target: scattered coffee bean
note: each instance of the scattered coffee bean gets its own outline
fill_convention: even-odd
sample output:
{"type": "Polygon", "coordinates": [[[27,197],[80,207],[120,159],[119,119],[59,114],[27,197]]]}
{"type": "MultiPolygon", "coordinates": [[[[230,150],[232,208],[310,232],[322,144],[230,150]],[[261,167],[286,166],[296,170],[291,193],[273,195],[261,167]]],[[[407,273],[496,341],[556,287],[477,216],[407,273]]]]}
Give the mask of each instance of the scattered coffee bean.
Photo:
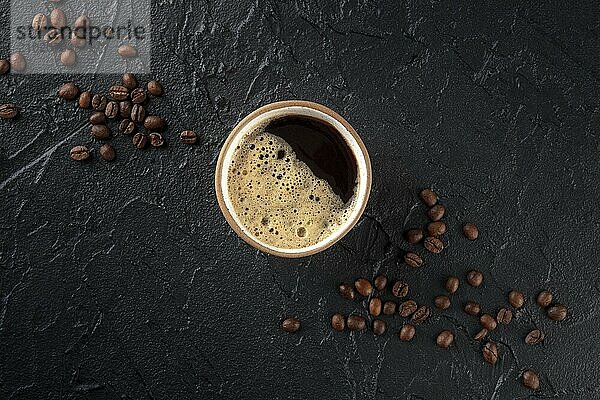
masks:
{"type": "Polygon", "coordinates": [[[150,115],[145,118],[144,123],[144,127],[149,130],[152,131],[160,132],[164,131],[164,130],[166,126],[166,122],[161,118],[157,116],[153,115],[150,115]]]}
{"type": "Polygon", "coordinates": [[[498,357],[498,352],[496,343],[492,341],[488,341],[484,346],[482,351],[484,360],[488,363],[494,365],[497,363],[498,357]]]}
{"type": "Polygon", "coordinates": [[[283,331],[290,333],[294,333],[298,331],[300,328],[300,321],[294,318],[287,318],[289,319],[285,319],[282,323],[282,327],[283,331]]]}
{"type": "Polygon", "coordinates": [[[331,325],[334,330],[339,331],[343,331],[345,327],[345,317],[341,314],[337,313],[332,316],[331,321],[331,325]]]}
{"type": "Polygon", "coordinates": [[[354,290],[352,286],[344,283],[343,283],[339,285],[338,289],[341,296],[345,299],[350,300],[354,300],[355,298],[355,294],[354,290]]]}
{"type": "Polygon", "coordinates": [[[73,25],[74,28],[82,30],[86,28],[90,25],[90,21],[88,17],[84,15],[80,15],[75,21],[73,25]]]}
{"type": "Polygon", "coordinates": [[[105,114],[107,118],[112,119],[116,118],[119,114],[119,103],[115,101],[112,101],[108,102],[105,110],[105,114]]]}
{"type": "Polygon", "coordinates": [[[146,113],[144,107],[139,104],[133,104],[131,111],[131,120],[134,122],[139,123],[143,123],[144,119],[145,119],[146,113]]]}
{"type": "Polygon", "coordinates": [[[164,95],[163,94],[163,89],[161,85],[158,81],[154,80],[151,80],[147,85],[147,89],[150,94],[156,97],[164,95]]]}
{"type": "Polygon", "coordinates": [[[374,283],[375,287],[380,291],[384,291],[386,287],[387,283],[387,277],[383,275],[379,275],[375,278],[374,283]]]}
{"type": "Polygon", "coordinates": [[[8,60],[4,59],[0,59],[0,75],[3,75],[9,72],[10,70],[10,63],[8,60]]]}
{"type": "Polygon", "coordinates": [[[464,311],[469,315],[473,316],[477,316],[480,312],[480,305],[477,303],[473,301],[467,301],[464,306],[464,311]]]}
{"type": "Polygon", "coordinates": [[[197,140],[197,136],[195,132],[189,130],[185,130],[180,133],[180,140],[182,143],[191,145],[195,144],[197,140]]]}
{"type": "Polygon", "coordinates": [[[529,332],[525,338],[525,343],[529,345],[535,345],[540,343],[544,340],[545,336],[543,332],[539,329],[535,329],[530,332],[529,332]]]}
{"type": "Polygon", "coordinates": [[[373,333],[378,336],[380,336],[384,334],[386,330],[386,324],[384,321],[379,319],[375,319],[373,322],[373,333]]]}
{"type": "Polygon", "coordinates": [[[542,307],[546,307],[550,305],[552,301],[553,297],[552,293],[546,290],[544,290],[539,293],[537,297],[537,303],[542,307]]]}
{"type": "Polygon", "coordinates": [[[104,139],[108,139],[110,135],[110,129],[105,125],[92,125],[91,132],[92,136],[97,139],[104,140],[104,139]]]}
{"type": "Polygon", "coordinates": [[[110,161],[114,160],[115,156],[115,152],[113,147],[109,144],[107,143],[103,145],[99,148],[99,153],[102,159],[106,161],[110,161]]]}
{"type": "Polygon", "coordinates": [[[107,102],[108,102],[106,97],[102,95],[98,94],[97,94],[92,97],[92,107],[95,111],[104,112],[106,108],[107,102]]]}
{"type": "Polygon", "coordinates": [[[448,277],[445,284],[445,288],[448,293],[453,294],[458,290],[459,284],[460,282],[458,277],[454,276],[449,276],[451,277],[448,277]]]}
{"type": "Polygon", "coordinates": [[[567,309],[564,305],[560,304],[554,304],[547,309],[547,314],[550,319],[556,321],[561,321],[565,319],[567,315],[567,309]]]}
{"type": "Polygon", "coordinates": [[[437,204],[432,207],[427,211],[427,215],[430,220],[433,221],[438,221],[442,219],[445,213],[445,208],[442,204],[437,204]]]}
{"type": "Polygon", "coordinates": [[[493,331],[497,326],[497,322],[496,321],[491,315],[487,314],[484,314],[480,316],[480,324],[489,331],[493,331]]]}
{"type": "Polygon", "coordinates": [[[370,300],[369,305],[369,312],[371,315],[376,317],[380,315],[382,307],[382,303],[381,299],[375,297],[370,300]]]}
{"type": "Polygon", "coordinates": [[[144,133],[138,132],[133,136],[132,141],[133,145],[137,148],[140,149],[144,149],[146,146],[148,141],[147,137],[144,133]]]}
{"type": "Polygon", "coordinates": [[[391,301],[386,301],[383,306],[383,314],[388,316],[393,315],[396,311],[397,305],[395,302],[391,301]]]}
{"type": "Polygon", "coordinates": [[[94,112],[90,115],[89,120],[92,125],[105,125],[106,123],[106,116],[104,113],[96,111],[97,112],[94,112]]]}
{"type": "Polygon", "coordinates": [[[415,323],[420,323],[424,321],[428,318],[430,314],[430,310],[428,306],[422,305],[413,313],[412,317],[412,321],[415,323]]]}
{"type": "Polygon", "coordinates": [[[42,13],[37,13],[33,18],[31,26],[34,31],[42,31],[46,30],[48,25],[48,21],[46,15],[42,13]]]}
{"type": "Polygon", "coordinates": [[[539,389],[540,383],[539,377],[537,373],[534,371],[530,369],[523,371],[522,378],[522,384],[527,388],[532,390],[536,390],[539,389]]]}
{"type": "Polygon", "coordinates": [[[419,242],[423,239],[423,233],[421,229],[412,229],[408,231],[407,231],[405,236],[408,243],[413,244],[415,244],[419,242]]]}
{"type": "Polygon", "coordinates": [[[368,297],[372,292],[372,286],[370,282],[366,279],[365,278],[361,278],[355,281],[355,287],[359,294],[360,294],[365,297],[368,297]]]}
{"type": "Polygon", "coordinates": [[[125,134],[130,135],[134,133],[136,129],[136,126],[134,122],[128,119],[124,119],[120,122],[119,127],[119,131],[125,134]]]}
{"type": "Polygon", "coordinates": [[[7,103],[9,104],[1,104],[0,107],[0,118],[5,119],[11,119],[15,118],[18,114],[18,109],[16,105],[11,103],[7,103]]]}
{"type": "Polygon", "coordinates": [[[477,239],[478,237],[478,230],[477,226],[471,223],[468,223],[463,226],[463,233],[466,238],[473,241],[477,239]]]}
{"type": "Polygon", "coordinates": [[[436,340],[437,345],[442,348],[447,348],[453,343],[454,337],[453,333],[452,332],[448,330],[444,330],[439,333],[436,340]]]}
{"type": "Polygon", "coordinates": [[[487,336],[488,332],[488,330],[484,328],[482,328],[474,337],[475,340],[480,341],[487,336]]]}
{"type": "Polygon", "coordinates": [[[51,29],[46,32],[46,33],[43,38],[44,42],[50,47],[54,47],[60,44],[61,43],[63,38],[61,33],[60,30],[56,29],[51,29]]]}
{"type": "Polygon", "coordinates": [[[66,100],[74,100],[79,94],[79,88],[76,84],[72,82],[70,82],[63,84],[59,89],[58,93],[59,97],[60,97],[66,100]]]}
{"type": "Polygon", "coordinates": [[[118,49],[117,51],[120,56],[124,58],[132,58],[137,56],[137,50],[134,46],[128,45],[121,45],[118,49]]]}
{"type": "Polygon", "coordinates": [[[89,158],[90,154],[89,149],[85,146],[74,146],[70,151],[70,157],[72,160],[79,161],[83,161],[89,158]]]}
{"type": "Polygon", "coordinates": [[[440,295],[435,297],[434,302],[435,306],[439,309],[444,310],[448,309],[450,307],[451,303],[450,299],[446,296],[444,295],[440,295]]]}
{"type": "Polygon", "coordinates": [[[522,292],[513,290],[509,293],[508,298],[509,303],[515,308],[521,308],[524,304],[524,296],[522,292]]]}
{"type": "Polygon", "coordinates": [[[366,327],[366,321],[364,317],[356,315],[351,315],[347,317],[347,322],[346,324],[349,330],[354,331],[361,331],[365,329],[366,327]]]}
{"type": "Polygon", "coordinates": [[[140,104],[146,101],[147,97],[146,92],[141,88],[135,88],[131,93],[131,99],[134,104],[140,104]]]}
{"type": "Polygon", "coordinates": [[[408,317],[412,315],[417,309],[417,305],[415,301],[411,300],[407,300],[407,301],[402,302],[399,307],[399,314],[403,317],[408,317]]]}
{"type": "Polygon", "coordinates": [[[131,117],[132,103],[131,101],[125,100],[127,101],[122,101],[119,103],[119,107],[120,113],[121,118],[129,119],[131,117]]]}
{"type": "Polygon", "coordinates": [[[420,196],[422,200],[428,207],[432,207],[437,203],[438,199],[438,197],[433,190],[432,190],[428,188],[426,189],[425,189],[420,192],[420,196]]]}
{"type": "Polygon", "coordinates": [[[67,23],[66,21],[66,17],[64,13],[61,9],[57,8],[54,8],[50,14],[50,22],[53,27],[60,30],[61,29],[65,27],[66,27],[67,23]]]}
{"type": "Polygon", "coordinates": [[[497,322],[504,325],[508,325],[512,320],[513,315],[511,310],[504,308],[503,308],[498,311],[496,318],[497,322]]]}
{"type": "Polygon", "coordinates": [[[130,90],[134,90],[138,87],[138,83],[136,78],[134,74],[130,73],[125,73],[122,78],[122,82],[123,86],[124,86],[130,90]]]}
{"type": "Polygon", "coordinates": [[[407,283],[401,281],[397,281],[393,286],[392,289],[392,293],[395,297],[400,298],[406,297],[407,293],[408,295],[409,287],[407,283]]]}
{"type": "Polygon", "coordinates": [[[480,271],[472,270],[467,273],[467,282],[470,286],[474,287],[478,287],[482,284],[483,280],[483,275],[480,271]]]}
{"type": "Polygon", "coordinates": [[[405,254],[404,259],[405,264],[412,268],[418,268],[422,266],[423,265],[423,261],[421,257],[417,254],[412,252],[409,252],[405,254]]]}
{"type": "Polygon", "coordinates": [[[91,102],[92,96],[91,92],[87,91],[83,91],[79,97],[78,103],[80,108],[87,109],[91,107],[91,102]]]}
{"type": "Polygon", "coordinates": [[[109,96],[114,100],[119,101],[123,101],[127,99],[129,95],[129,89],[126,87],[122,85],[114,85],[110,87],[109,92],[109,96]]]}
{"type": "Polygon", "coordinates": [[[444,246],[443,242],[439,239],[435,237],[429,236],[424,241],[424,246],[428,251],[432,253],[437,254],[443,251],[444,247],[444,246]]]}
{"type": "Polygon", "coordinates": [[[414,336],[416,331],[414,326],[410,324],[407,324],[403,326],[399,332],[399,339],[402,341],[411,341],[414,336]]]}
{"type": "Polygon", "coordinates": [[[11,54],[10,59],[10,67],[13,71],[18,72],[23,72],[26,68],[27,64],[25,59],[22,53],[18,52],[16,52],[11,54]]]}
{"type": "Polygon", "coordinates": [[[71,49],[66,49],[60,53],[60,61],[63,65],[68,66],[72,66],[76,63],[77,57],[76,52],[71,49]]]}
{"type": "Polygon", "coordinates": [[[156,147],[160,147],[164,145],[164,141],[163,137],[160,133],[156,132],[153,132],[149,134],[149,139],[151,146],[156,147]]]}
{"type": "Polygon", "coordinates": [[[435,221],[437,222],[432,222],[427,225],[427,228],[429,236],[437,237],[438,236],[445,234],[447,228],[445,223],[442,221],[435,221]]]}
{"type": "Polygon", "coordinates": [[[76,30],[75,30],[71,33],[70,44],[73,46],[79,48],[84,48],[87,43],[84,33],[82,33],[76,30]]]}

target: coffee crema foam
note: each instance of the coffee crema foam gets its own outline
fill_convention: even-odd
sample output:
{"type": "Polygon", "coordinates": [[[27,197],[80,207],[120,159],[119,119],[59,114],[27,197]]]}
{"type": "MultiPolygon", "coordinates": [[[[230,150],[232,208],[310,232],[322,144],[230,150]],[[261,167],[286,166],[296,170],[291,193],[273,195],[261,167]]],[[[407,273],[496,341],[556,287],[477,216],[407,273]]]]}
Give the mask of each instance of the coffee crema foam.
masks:
{"type": "Polygon", "coordinates": [[[320,243],[341,227],[348,219],[355,204],[355,195],[345,204],[333,190],[328,182],[315,176],[309,167],[297,157],[289,144],[284,139],[264,131],[260,126],[242,138],[233,153],[228,172],[228,185],[229,197],[236,215],[245,228],[259,240],[274,247],[293,249],[302,248],[320,243]]]}

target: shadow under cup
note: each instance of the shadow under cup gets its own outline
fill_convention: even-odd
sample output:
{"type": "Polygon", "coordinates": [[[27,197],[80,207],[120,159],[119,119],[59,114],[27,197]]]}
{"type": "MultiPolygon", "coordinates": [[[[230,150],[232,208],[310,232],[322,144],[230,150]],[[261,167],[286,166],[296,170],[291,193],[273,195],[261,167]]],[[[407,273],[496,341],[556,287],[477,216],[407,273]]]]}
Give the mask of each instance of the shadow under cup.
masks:
{"type": "MultiPolygon", "coordinates": [[[[372,182],[370,158],[364,144],[356,132],[348,122],[329,108],[316,103],[305,101],[283,101],[266,105],[254,111],[237,124],[228,137],[221,150],[217,164],[215,178],[215,188],[218,202],[222,212],[230,226],[244,241],[263,252],[286,258],[297,258],[311,255],[327,249],[347,234],[359,220],[367,204],[372,182]],[[338,137],[333,138],[344,147],[345,152],[349,154],[354,164],[352,173],[357,179],[353,186],[354,202],[348,216],[338,228],[318,243],[305,247],[296,248],[280,247],[267,243],[253,234],[250,228],[244,226],[234,209],[230,196],[228,185],[229,168],[232,164],[233,155],[237,147],[243,138],[252,132],[258,127],[267,125],[270,121],[278,121],[297,118],[314,120],[332,128],[330,132],[338,137]]],[[[291,137],[285,137],[274,132],[274,134],[290,142],[291,137]]],[[[309,159],[306,163],[314,171],[309,159]]],[[[342,192],[339,197],[346,201],[342,192]]]]}

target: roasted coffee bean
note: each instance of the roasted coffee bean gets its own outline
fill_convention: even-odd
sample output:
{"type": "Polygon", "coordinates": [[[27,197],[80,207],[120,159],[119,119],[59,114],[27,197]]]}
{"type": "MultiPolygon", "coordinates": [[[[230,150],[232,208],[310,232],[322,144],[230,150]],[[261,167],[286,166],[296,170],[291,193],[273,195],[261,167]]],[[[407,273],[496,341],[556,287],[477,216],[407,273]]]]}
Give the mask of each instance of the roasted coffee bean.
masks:
{"type": "Polygon", "coordinates": [[[395,302],[391,301],[386,301],[383,306],[383,314],[389,316],[389,315],[393,315],[396,311],[397,305],[395,302]]]}
{"type": "Polygon", "coordinates": [[[530,369],[526,369],[522,374],[522,384],[527,388],[532,390],[536,390],[539,389],[540,383],[539,377],[537,373],[530,369]]]}
{"type": "Polygon", "coordinates": [[[69,82],[64,84],[60,87],[58,92],[58,96],[66,100],[74,100],[79,94],[79,88],[76,84],[72,82],[69,82]]]}
{"type": "Polygon", "coordinates": [[[418,268],[422,266],[423,265],[423,261],[421,257],[417,254],[412,252],[409,252],[405,254],[404,259],[405,264],[412,268],[418,268]]]}
{"type": "Polygon", "coordinates": [[[484,314],[480,316],[480,322],[481,326],[485,328],[489,331],[493,331],[497,326],[497,322],[496,321],[491,315],[487,314],[484,314]]]}
{"type": "Polygon", "coordinates": [[[11,103],[7,103],[9,104],[1,104],[0,107],[0,118],[5,119],[11,119],[15,118],[18,114],[18,109],[16,105],[11,103]]]}
{"type": "Polygon", "coordinates": [[[138,132],[133,136],[132,141],[133,145],[137,148],[140,149],[144,149],[146,146],[148,141],[147,137],[144,133],[138,132]]]}
{"type": "Polygon", "coordinates": [[[375,297],[370,300],[369,305],[369,312],[371,315],[376,317],[380,315],[382,307],[382,303],[381,299],[375,297]]]}
{"type": "Polygon", "coordinates": [[[444,247],[444,246],[443,242],[439,239],[435,237],[430,236],[424,239],[424,246],[428,251],[432,253],[437,254],[443,251],[444,247]]]}
{"type": "Polygon", "coordinates": [[[119,107],[120,113],[121,118],[130,119],[131,115],[132,107],[132,102],[127,100],[126,101],[122,101],[119,103],[119,107]]]}
{"type": "Polygon", "coordinates": [[[414,326],[410,324],[407,324],[403,326],[399,332],[399,339],[402,341],[411,341],[414,336],[416,331],[414,326]]]}
{"type": "Polygon", "coordinates": [[[434,191],[428,188],[426,189],[425,189],[420,192],[420,196],[422,200],[428,207],[432,207],[437,203],[438,199],[438,197],[434,191]]]}
{"type": "Polygon", "coordinates": [[[33,18],[31,26],[34,31],[43,31],[47,29],[48,21],[46,15],[42,13],[37,13],[33,18]]]}
{"type": "Polygon", "coordinates": [[[99,148],[99,153],[102,159],[106,161],[110,161],[114,160],[115,156],[115,152],[113,147],[109,144],[107,143],[103,145],[99,148]]]}
{"type": "Polygon", "coordinates": [[[9,72],[10,70],[10,63],[8,60],[4,59],[0,59],[0,75],[3,75],[9,72]]]}
{"type": "Polygon", "coordinates": [[[116,118],[119,114],[119,103],[115,101],[112,101],[108,102],[105,110],[105,114],[107,118],[112,119],[116,118]]]}
{"type": "Polygon", "coordinates": [[[93,125],[91,129],[91,133],[94,138],[103,140],[104,139],[108,139],[110,135],[110,129],[105,125],[93,125]]]}
{"type": "Polygon", "coordinates": [[[442,219],[445,213],[445,208],[442,204],[437,204],[432,207],[427,211],[427,215],[430,220],[433,221],[438,221],[442,219]]]}
{"type": "Polygon", "coordinates": [[[97,94],[92,97],[92,108],[97,111],[102,112],[104,112],[106,108],[107,102],[108,102],[106,97],[102,95],[98,94],[97,94]]]}
{"type": "Polygon", "coordinates": [[[421,229],[412,229],[408,231],[407,231],[405,236],[408,243],[413,244],[415,244],[419,242],[423,239],[423,233],[421,229]]]}
{"type": "Polygon", "coordinates": [[[18,52],[16,52],[11,54],[10,59],[10,69],[12,69],[12,71],[18,72],[22,72],[26,69],[27,65],[26,61],[22,53],[18,52]]]}
{"type": "Polygon", "coordinates": [[[95,112],[94,112],[90,115],[89,120],[92,125],[105,125],[106,123],[106,115],[101,112],[97,111],[95,112]]]}
{"type": "Polygon", "coordinates": [[[151,146],[156,147],[160,147],[164,145],[164,141],[163,137],[160,133],[156,132],[153,132],[149,134],[149,139],[151,146]]]}
{"type": "Polygon", "coordinates": [[[166,122],[161,118],[157,116],[153,115],[150,115],[145,118],[144,123],[144,127],[149,130],[151,131],[160,132],[164,131],[164,130],[166,126],[166,122]]]}
{"type": "Polygon", "coordinates": [[[474,340],[480,341],[484,339],[487,335],[489,331],[487,329],[483,328],[474,336],[474,340]]]}
{"type": "Polygon", "coordinates": [[[477,239],[479,234],[477,226],[471,223],[468,223],[463,226],[463,233],[466,238],[473,241],[477,239]]]}
{"type": "Polygon", "coordinates": [[[375,278],[374,283],[375,287],[380,291],[384,291],[386,287],[387,283],[387,277],[383,275],[380,275],[375,278]]]}
{"type": "Polygon", "coordinates": [[[119,127],[119,131],[125,134],[130,135],[134,133],[136,129],[136,126],[134,122],[128,119],[124,119],[120,122],[119,127]]]}
{"type": "Polygon", "coordinates": [[[343,331],[345,327],[345,318],[342,314],[338,313],[337,313],[332,316],[331,321],[331,325],[334,330],[339,331],[343,331]]]}
{"type": "Polygon", "coordinates": [[[73,46],[78,48],[82,48],[86,46],[87,42],[84,31],[82,30],[81,32],[77,30],[75,30],[71,33],[70,44],[73,46]]]}
{"type": "Polygon", "coordinates": [[[467,273],[467,281],[470,286],[474,287],[478,287],[482,284],[483,280],[483,275],[480,271],[472,270],[467,273]]]}
{"type": "Polygon", "coordinates": [[[488,363],[494,365],[497,363],[498,357],[498,351],[496,343],[492,341],[488,341],[484,346],[482,352],[484,360],[488,363]]]}
{"type": "Polygon", "coordinates": [[[458,290],[459,284],[460,283],[459,278],[454,276],[449,276],[451,277],[448,277],[445,284],[445,288],[448,293],[453,294],[458,290]]]}
{"type": "Polygon", "coordinates": [[[282,330],[289,333],[293,333],[297,332],[300,328],[300,322],[298,319],[292,318],[287,318],[289,319],[285,319],[282,323],[282,330]]]}
{"type": "Polygon", "coordinates": [[[509,303],[515,308],[521,308],[524,304],[524,296],[522,292],[513,290],[509,293],[508,298],[509,303]]]}
{"type": "Polygon", "coordinates": [[[152,80],[148,82],[147,87],[148,92],[152,95],[156,97],[164,95],[163,94],[163,89],[161,85],[158,81],[154,80],[152,80]]]}
{"type": "Polygon", "coordinates": [[[145,119],[146,113],[144,107],[139,104],[133,104],[131,111],[131,120],[134,122],[139,123],[143,123],[144,119],[145,119]]]}
{"type": "Polygon", "coordinates": [[[56,29],[51,29],[46,32],[46,33],[43,38],[44,41],[48,46],[53,47],[57,46],[61,43],[63,38],[61,33],[60,30],[56,29]]]}
{"type": "Polygon", "coordinates": [[[141,88],[135,88],[131,93],[131,101],[135,104],[140,104],[146,101],[147,97],[146,92],[141,88]]]}
{"type": "Polygon", "coordinates": [[[87,109],[91,107],[91,102],[92,96],[91,92],[87,91],[83,91],[79,97],[78,103],[80,108],[87,109]]]}
{"type": "Polygon", "coordinates": [[[68,66],[72,66],[76,63],[77,59],[77,56],[74,50],[70,49],[66,49],[60,53],[60,61],[63,65],[68,66]]]}
{"type": "Polygon", "coordinates": [[[525,338],[525,343],[529,345],[535,345],[541,343],[544,339],[545,335],[542,331],[538,329],[535,329],[530,332],[529,332],[525,338]]]}
{"type": "Polygon", "coordinates": [[[359,294],[360,294],[365,297],[369,296],[372,292],[372,286],[370,282],[366,279],[365,278],[361,278],[355,281],[355,287],[359,294]]]}
{"type": "Polygon", "coordinates": [[[50,14],[50,22],[53,27],[60,30],[61,29],[65,27],[66,27],[67,23],[65,14],[61,9],[57,8],[54,8],[50,14]]]}
{"type": "Polygon", "coordinates": [[[408,293],[409,289],[409,285],[404,282],[400,281],[398,281],[393,285],[392,289],[392,293],[395,297],[400,298],[406,297],[408,293]]]}
{"type": "Polygon", "coordinates": [[[477,316],[480,312],[480,305],[477,303],[473,301],[467,301],[464,306],[464,311],[468,314],[472,316],[477,316]]]}
{"type": "Polygon", "coordinates": [[[451,304],[450,299],[446,296],[444,295],[440,295],[435,297],[434,302],[435,305],[438,309],[445,310],[449,308],[451,304]]]}
{"type": "Polygon", "coordinates": [[[437,222],[432,222],[427,225],[427,228],[429,236],[436,237],[445,234],[447,229],[446,224],[442,221],[435,221],[437,222]]]}
{"type": "Polygon", "coordinates": [[[412,321],[415,323],[420,323],[424,321],[428,318],[430,314],[430,310],[428,306],[422,305],[413,313],[412,317],[412,321]]]}
{"type": "Polygon", "coordinates": [[[352,286],[344,283],[341,283],[338,288],[340,295],[344,298],[348,300],[354,300],[355,298],[355,294],[354,290],[352,286]]]}
{"type": "Polygon", "coordinates": [[[451,331],[447,330],[444,330],[439,333],[436,340],[437,345],[442,348],[447,348],[452,344],[454,339],[454,335],[451,331]]]}
{"type": "Polygon", "coordinates": [[[83,29],[87,28],[90,24],[89,18],[87,16],[83,15],[80,15],[75,21],[73,25],[74,28],[77,29],[83,29]]]}
{"type": "Polygon", "coordinates": [[[83,161],[89,158],[90,154],[89,149],[85,146],[74,146],[70,151],[70,157],[72,160],[79,161],[83,161]]]}
{"type": "Polygon", "coordinates": [[[120,45],[117,51],[120,56],[124,58],[131,58],[136,57],[138,53],[136,48],[134,46],[128,45],[120,45]]]}
{"type": "Polygon", "coordinates": [[[496,318],[497,322],[504,325],[508,325],[512,320],[513,315],[511,310],[504,308],[503,308],[498,311],[496,318]]]}
{"type": "Polygon", "coordinates": [[[560,321],[564,320],[567,316],[568,311],[567,310],[567,309],[564,305],[560,304],[554,304],[547,309],[547,314],[550,319],[556,321],[560,321]]]}
{"type": "Polygon", "coordinates": [[[197,136],[195,132],[189,130],[185,130],[180,133],[180,140],[182,143],[191,145],[195,144],[197,140],[197,136]]]}
{"type": "Polygon", "coordinates": [[[407,301],[402,302],[399,307],[399,314],[403,317],[408,317],[412,315],[417,309],[417,305],[415,301],[411,300],[407,300],[407,301]]]}
{"type": "Polygon", "coordinates": [[[122,82],[123,86],[124,86],[130,90],[134,90],[138,87],[138,83],[136,78],[134,74],[130,73],[125,73],[122,78],[122,82]]]}
{"type": "Polygon", "coordinates": [[[537,297],[537,303],[542,307],[546,307],[550,305],[552,301],[553,297],[552,293],[546,290],[544,290],[539,293],[537,297]]]}
{"type": "Polygon", "coordinates": [[[384,334],[386,330],[386,324],[384,321],[379,319],[375,319],[373,322],[373,333],[378,336],[380,336],[384,334]]]}
{"type": "Polygon", "coordinates": [[[109,90],[109,96],[114,100],[118,101],[122,101],[127,99],[129,95],[129,89],[126,87],[122,85],[113,85],[109,90]]]}
{"type": "Polygon", "coordinates": [[[364,317],[356,315],[351,315],[347,317],[347,322],[346,324],[349,330],[354,331],[361,331],[365,329],[366,327],[366,321],[364,317]]]}

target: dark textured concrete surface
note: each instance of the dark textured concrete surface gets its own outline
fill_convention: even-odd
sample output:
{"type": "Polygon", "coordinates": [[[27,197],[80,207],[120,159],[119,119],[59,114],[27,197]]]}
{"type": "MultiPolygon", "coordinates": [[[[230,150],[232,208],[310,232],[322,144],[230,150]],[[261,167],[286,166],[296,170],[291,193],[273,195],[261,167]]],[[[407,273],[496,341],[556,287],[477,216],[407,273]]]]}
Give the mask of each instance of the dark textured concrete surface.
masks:
{"type": "MultiPolygon", "coordinates": [[[[125,136],[112,139],[118,155],[112,164],[100,160],[86,124],[88,113],[55,98],[58,85],[70,76],[0,76],[0,102],[13,101],[23,108],[20,119],[0,123],[0,399],[523,399],[527,398],[600,399],[599,332],[600,317],[599,154],[600,5],[596,2],[520,1],[212,1],[184,2],[154,1],[155,37],[152,76],[164,82],[168,95],[152,103],[152,108],[170,121],[167,149],[136,151],[125,136]],[[327,252],[298,262],[261,255],[234,236],[219,212],[213,190],[215,161],[221,144],[236,122],[255,108],[279,99],[310,99],[330,106],[348,119],[363,137],[373,160],[374,185],[367,213],[352,233],[327,252]],[[336,284],[379,273],[408,281],[417,302],[431,304],[448,274],[464,275],[472,267],[484,271],[485,282],[479,290],[462,285],[447,312],[435,311],[411,343],[400,343],[396,334],[403,320],[390,317],[388,335],[332,333],[328,323],[332,312],[365,312],[362,301],[345,302],[336,294],[336,284]],[[398,259],[409,246],[402,240],[402,230],[425,222],[416,190],[431,183],[448,207],[447,251],[436,257],[425,255],[426,267],[409,271],[398,259]],[[527,293],[526,307],[516,313],[512,324],[493,332],[502,356],[496,367],[483,363],[479,344],[470,339],[478,324],[459,309],[468,297],[481,301],[484,310],[496,312],[514,287],[527,293]],[[534,294],[548,287],[572,312],[561,324],[549,321],[534,303],[534,294]],[[540,371],[541,389],[533,394],[522,387],[518,375],[527,367],[540,371]],[[67,151],[76,144],[90,144],[95,150],[90,163],[70,162],[67,151]],[[184,127],[201,133],[201,144],[186,148],[175,139],[184,127]],[[470,243],[459,234],[464,221],[475,221],[481,228],[480,240],[470,243]],[[546,342],[536,347],[525,346],[522,339],[533,326],[546,331],[546,342]],[[456,342],[448,351],[434,346],[438,330],[454,329],[456,342]],[[280,332],[280,319],[294,315],[302,320],[301,332],[291,335],[280,332]]],[[[118,76],[74,76],[82,87],[102,91],[118,76]]],[[[9,22],[8,1],[2,0],[1,21],[9,22]]],[[[6,37],[0,48],[8,56],[6,37]]]]}

